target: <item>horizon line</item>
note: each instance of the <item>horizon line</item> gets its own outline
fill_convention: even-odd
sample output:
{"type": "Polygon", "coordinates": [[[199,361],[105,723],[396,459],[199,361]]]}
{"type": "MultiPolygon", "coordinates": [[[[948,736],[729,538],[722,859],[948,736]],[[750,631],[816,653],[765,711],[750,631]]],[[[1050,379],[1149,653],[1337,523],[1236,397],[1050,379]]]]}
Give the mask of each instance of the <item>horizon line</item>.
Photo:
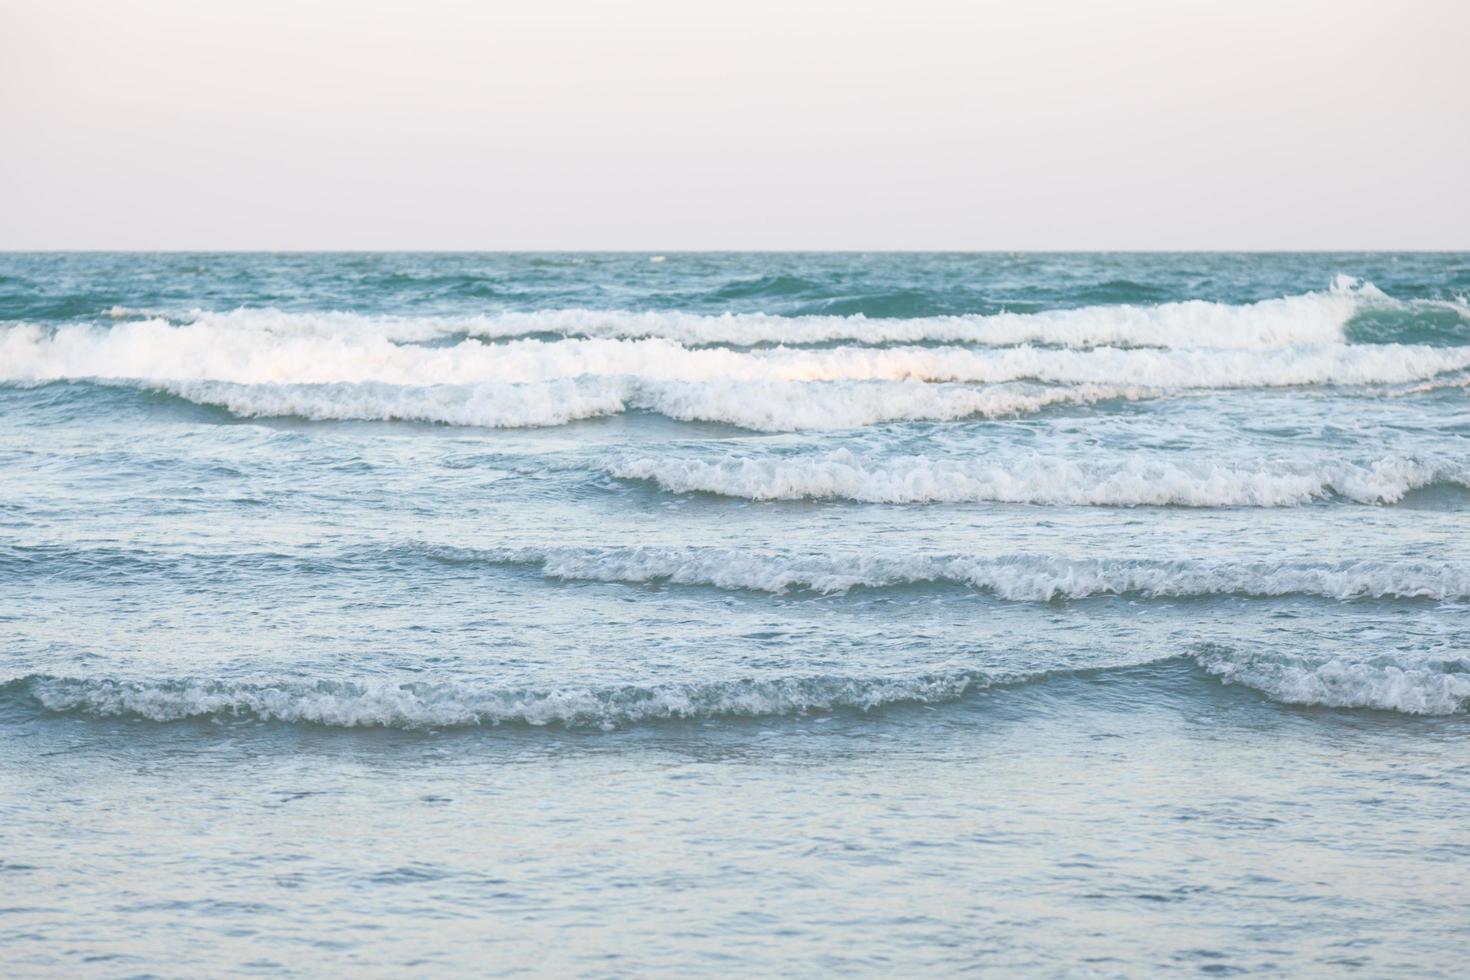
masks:
{"type": "Polygon", "coordinates": [[[939,254],[962,255],[1128,254],[1141,255],[1177,254],[1302,255],[1403,254],[1470,254],[1470,245],[1462,247],[1282,248],[870,248],[452,248],[392,248],[288,247],[280,248],[182,247],[176,248],[44,247],[40,248],[0,247],[0,255],[53,254],[406,254],[439,255],[463,254],[512,255],[520,254],[619,255],[811,254],[939,254]]]}

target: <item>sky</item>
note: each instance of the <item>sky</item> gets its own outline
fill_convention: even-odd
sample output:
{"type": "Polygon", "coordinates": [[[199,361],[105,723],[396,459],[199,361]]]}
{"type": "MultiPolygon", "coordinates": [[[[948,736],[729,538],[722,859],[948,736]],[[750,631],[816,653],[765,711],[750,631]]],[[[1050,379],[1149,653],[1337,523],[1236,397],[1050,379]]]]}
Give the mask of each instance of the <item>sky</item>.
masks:
{"type": "Polygon", "coordinates": [[[0,0],[0,249],[1470,249],[1470,4],[1462,0],[639,0],[0,0]]]}

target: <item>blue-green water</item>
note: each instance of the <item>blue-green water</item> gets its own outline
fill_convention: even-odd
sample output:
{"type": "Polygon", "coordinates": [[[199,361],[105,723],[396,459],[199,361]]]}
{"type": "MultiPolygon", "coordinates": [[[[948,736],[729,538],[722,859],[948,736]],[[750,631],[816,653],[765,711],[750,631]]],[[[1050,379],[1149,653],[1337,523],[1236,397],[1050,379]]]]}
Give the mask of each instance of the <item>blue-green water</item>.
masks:
{"type": "Polygon", "coordinates": [[[1470,953],[1470,301],[1469,255],[247,254],[13,254],[0,256],[0,956],[8,974],[155,975],[514,972],[586,975],[959,972],[1093,976],[1216,973],[1458,975],[1470,953]]]}

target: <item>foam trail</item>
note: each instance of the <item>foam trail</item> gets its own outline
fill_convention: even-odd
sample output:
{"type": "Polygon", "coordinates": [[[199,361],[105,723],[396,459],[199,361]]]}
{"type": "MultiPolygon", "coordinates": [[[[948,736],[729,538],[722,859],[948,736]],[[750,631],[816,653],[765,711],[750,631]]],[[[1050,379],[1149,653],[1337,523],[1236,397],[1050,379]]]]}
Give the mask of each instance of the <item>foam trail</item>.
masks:
{"type": "Polygon", "coordinates": [[[800,345],[848,341],[862,343],[906,343],[935,342],[1003,346],[1029,343],[1067,347],[1117,346],[1269,348],[1341,342],[1348,321],[1363,305],[1393,303],[1373,286],[1341,276],[1330,290],[1237,305],[1195,300],[1150,306],[1108,305],[1020,314],[960,315],[897,319],[856,316],[783,316],[760,313],[706,314],[577,309],[507,312],[489,316],[427,317],[366,316],[349,313],[290,313],[272,309],[242,309],[227,313],[194,312],[186,319],[199,325],[291,335],[372,335],[393,341],[424,342],[462,335],[497,340],[538,335],[617,339],[662,338],[689,344],[726,344],[749,346],[775,343],[800,345]]]}
{"type": "Polygon", "coordinates": [[[143,321],[119,323],[107,328],[78,325],[50,328],[24,324],[0,329],[0,380],[19,382],[80,379],[232,382],[239,385],[378,383],[409,386],[535,382],[591,376],[614,376],[666,381],[911,381],[999,384],[1026,380],[1057,384],[1109,384],[1188,389],[1409,383],[1470,367],[1470,349],[1403,345],[1332,345],[1274,350],[1156,349],[1086,349],[927,347],[740,350],[687,348],[671,340],[520,340],[492,346],[470,339],[450,347],[403,346],[381,337],[288,335],[143,321]]]}
{"type": "Polygon", "coordinates": [[[1272,562],[1220,562],[1132,559],[1074,559],[1037,555],[991,557],[897,554],[796,555],[717,548],[664,547],[554,548],[521,547],[480,549],[422,546],[426,554],[447,562],[534,566],[547,577],[568,580],[638,583],[667,582],[675,584],[780,593],[801,589],[830,594],[857,588],[887,588],[918,584],[963,585],[1012,601],[1042,601],[1131,594],[1153,597],[1258,596],[1310,595],[1341,600],[1369,598],[1425,598],[1443,601],[1470,598],[1470,565],[1367,560],[1332,563],[1272,562]]]}
{"type": "Polygon", "coordinates": [[[1096,462],[1035,455],[1003,460],[955,460],[917,456],[871,458],[840,450],[828,453],[783,457],[751,457],[713,461],[672,457],[630,456],[614,461],[605,470],[616,478],[654,481],[663,490],[679,493],[701,492],[755,500],[806,499],[843,499],[867,503],[1000,502],[1062,505],[1161,506],[1290,506],[1335,496],[1362,503],[1394,503],[1411,490],[1444,482],[1470,485],[1470,466],[1396,458],[1363,461],[1299,462],[1287,459],[1253,466],[1132,454],[1096,462]]]}

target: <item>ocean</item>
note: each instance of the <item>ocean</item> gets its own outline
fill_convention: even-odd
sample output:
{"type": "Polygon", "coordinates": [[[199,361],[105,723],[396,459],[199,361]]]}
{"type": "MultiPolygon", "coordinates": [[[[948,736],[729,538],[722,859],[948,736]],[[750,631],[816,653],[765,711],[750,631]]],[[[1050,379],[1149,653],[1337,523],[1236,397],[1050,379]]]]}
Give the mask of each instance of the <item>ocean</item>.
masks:
{"type": "Polygon", "coordinates": [[[958,973],[1082,977],[1214,974],[1457,976],[1470,954],[1470,254],[0,254],[0,962],[8,976],[436,975],[681,976],[958,973]]]}

